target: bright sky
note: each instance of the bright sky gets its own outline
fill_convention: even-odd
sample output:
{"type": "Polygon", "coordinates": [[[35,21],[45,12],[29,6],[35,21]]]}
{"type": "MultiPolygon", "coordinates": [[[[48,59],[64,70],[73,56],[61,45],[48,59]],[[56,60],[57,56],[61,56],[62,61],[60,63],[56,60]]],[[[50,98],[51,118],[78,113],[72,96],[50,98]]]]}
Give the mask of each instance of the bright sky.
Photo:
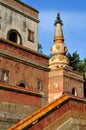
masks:
{"type": "Polygon", "coordinates": [[[26,3],[31,6],[35,8],[39,11],[39,19],[40,21],[38,31],[38,41],[43,47],[43,53],[49,55],[50,53],[50,47],[51,47],[53,43],[54,31],[55,27],[54,26],[54,21],[56,20],[56,16],[58,12],[60,12],[62,21],[63,21],[64,26],[63,27],[63,32],[65,40],[65,43],[68,48],[68,52],[72,53],[76,51],[78,52],[81,58],[81,59],[86,58],[86,0],[21,0],[25,3],[26,3]]]}

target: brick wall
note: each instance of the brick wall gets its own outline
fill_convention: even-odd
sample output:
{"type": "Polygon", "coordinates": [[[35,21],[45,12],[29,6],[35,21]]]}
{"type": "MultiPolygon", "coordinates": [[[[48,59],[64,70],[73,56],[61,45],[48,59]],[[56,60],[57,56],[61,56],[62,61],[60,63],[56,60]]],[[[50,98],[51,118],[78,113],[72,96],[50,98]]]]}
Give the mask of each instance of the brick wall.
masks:
{"type": "Polygon", "coordinates": [[[26,88],[32,90],[30,89],[35,90],[37,90],[37,81],[38,79],[42,80],[42,84],[43,90],[46,94],[47,93],[48,79],[47,81],[48,77],[48,70],[49,72],[48,65],[48,58],[44,55],[36,52],[24,47],[16,45],[15,43],[13,44],[10,43],[10,45],[8,44],[9,42],[6,43],[0,42],[0,56],[1,54],[0,61],[0,79],[1,81],[1,77],[2,69],[8,70],[9,72],[9,81],[8,83],[12,85],[16,85],[15,86],[21,81],[25,81],[26,85],[26,88]]]}
{"type": "Polygon", "coordinates": [[[81,75],[81,74],[77,72],[72,70],[73,69],[64,69],[64,73],[63,71],[64,75],[64,85],[63,83],[64,88],[63,91],[66,92],[72,93],[72,89],[75,88],[76,94],[77,96],[84,97],[84,84],[83,75],[81,75]],[[67,84],[68,84],[68,85],[67,86],[67,84]]]}
{"type": "Polygon", "coordinates": [[[83,75],[82,75],[79,73],[75,71],[74,71],[70,68],[59,68],[55,71],[50,71],[49,74],[49,82],[48,86],[49,90],[48,96],[49,96],[48,100],[49,102],[52,101],[57,98],[61,96],[62,95],[64,94],[62,93],[71,93],[72,95],[72,90],[74,87],[75,91],[75,95],[82,97],[84,97],[84,87],[83,89],[84,84],[83,75]]]}
{"type": "Polygon", "coordinates": [[[62,129],[67,130],[75,128],[86,128],[86,100],[82,98],[76,97],[69,95],[64,95],[58,99],[55,100],[49,104],[48,104],[39,110],[18,123],[12,127],[9,128],[9,130],[23,129],[32,130],[36,129],[39,130],[57,130],[55,129],[64,130],[62,129]]]}
{"type": "MultiPolygon", "coordinates": [[[[61,107],[57,110],[56,110],[52,113],[50,114],[45,118],[41,120],[36,124],[34,125],[30,128],[27,130],[35,130],[33,129],[41,130],[46,129],[44,130],[49,130],[53,129],[51,130],[56,130],[59,126],[63,124],[63,120],[61,120],[64,119],[64,122],[65,122],[67,118],[74,118],[78,119],[77,118],[81,119],[85,119],[83,120],[86,121],[86,116],[84,117],[83,118],[83,114],[86,114],[86,105],[84,103],[80,103],[75,101],[69,101],[71,102],[67,103],[61,107]],[[64,115],[65,114],[67,113],[67,116],[66,114],[65,119],[64,118],[63,114],[64,115]],[[59,118],[61,118],[60,122],[59,123],[59,118]],[[71,111],[69,114],[68,111],[71,111]],[[62,116],[62,118],[60,117],[62,116]],[[57,120],[57,124],[56,122],[57,120]]],[[[81,128],[85,128],[84,127],[86,128],[86,124],[83,125],[83,124],[80,125],[79,123],[78,126],[79,128],[79,124],[81,128]]],[[[76,124],[75,122],[72,123],[76,124]]],[[[72,126],[71,126],[72,128],[74,127],[72,126]]]]}
{"type": "Polygon", "coordinates": [[[21,45],[15,44],[17,43],[12,43],[11,41],[0,38],[0,47],[2,50],[9,51],[9,53],[10,53],[14,52],[17,56],[18,55],[24,56],[30,59],[32,59],[41,63],[44,63],[47,67],[48,65],[48,57],[47,56],[40,53],[36,51],[30,49],[21,45]]]}
{"type": "Polygon", "coordinates": [[[20,88],[16,86],[8,85],[9,84],[0,83],[0,128],[4,130],[5,130],[10,126],[16,123],[27,116],[31,114],[35,111],[42,107],[42,95],[35,90],[33,90],[33,91],[22,88],[20,88]]]}
{"type": "Polygon", "coordinates": [[[34,96],[30,96],[28,93],[28,95],[26,94],[22,94],[22,90],[21,93],[14,92],[10,91],[0,90],[0,101],[9,102],[18,104],[32,106],[37,107],[41,107],[42,103],[42,101],[41,97],[34,96]]]}

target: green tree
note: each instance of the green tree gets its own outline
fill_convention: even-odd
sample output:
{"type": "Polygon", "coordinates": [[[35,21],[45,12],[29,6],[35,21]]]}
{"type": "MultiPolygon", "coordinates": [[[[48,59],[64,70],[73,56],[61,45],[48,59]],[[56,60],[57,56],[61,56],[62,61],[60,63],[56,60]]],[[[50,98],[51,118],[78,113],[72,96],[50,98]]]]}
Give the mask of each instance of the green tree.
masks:
{"type": "Polygon", "coordinates": [[[51,52],[48,56],[49,60],[52,56],[51,52]]]}
{"type": "Polygon", "coordinates": [[[83,73],[84,83],[84,95],[86,98],[86,58],[85,58],[82,60],[80,60],[79,54],[77,52],[77,51],[72,54],[72,56],[69,52],[67,55],[70,61],[70,66],[73,67],[74,70],[80,72],[82,75],[83,73]]]}
{"type": "Polygon", "coordinates": [[[83,63],[83,70],[84,78],[86,81],[86,58],[84,58],[83,63]]]}
{"type": "Polygon", "coordinates": [[[72,55],[69,53],[67,55],[68,59],[69,57],[70,63],[69,65],[74,69],[72,70],[81,71],[81,69],[83,65],[83,63],[81,59],[80,61],[80,57],[78,53],[77,52],[76,50],[72,55]]]}
{"type": "Polygon", "coordinates": [[[68,59],[69,57],[70,62],[69,66],[70,65],[73,69],[74,70],[79,72],[84,75],[84,79],[86,80],[86,59],[85,57],[82,61],[80,58],[79,54],[76,52],[78,51],[75,52],[71,55],[69,52],[67,55],[68,59]]]}
{"type": "Polygon", "coordinates": [[[38,43],[38,49],[37,47],[38,52],[41,52],[42,54],[42,49],[43,49],[42,45],[38,43]]]}

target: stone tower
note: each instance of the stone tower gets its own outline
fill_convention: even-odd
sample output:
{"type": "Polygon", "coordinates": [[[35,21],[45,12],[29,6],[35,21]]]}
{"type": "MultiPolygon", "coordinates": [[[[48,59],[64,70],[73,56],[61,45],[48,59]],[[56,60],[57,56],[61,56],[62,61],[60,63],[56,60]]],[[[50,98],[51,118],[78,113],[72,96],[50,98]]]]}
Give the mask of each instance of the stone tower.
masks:
{"type": "Polygon", "coordinates": [[[47,103],[47,96],[48,76],[49,69],[48,64],[48,57],[45,55],[41,53],[37,52],[37,48],[38,26],[39,19],[38,21],[38,11],[32,7],[28,5],[27,5],[20,0],[0,0],[0,129],[3,130],[7,130],[7,128],[14,124],[28,115],[39,109],[44,105],[47,103]]]}
{"type": "Polygon", "coordinates": [[[54,43],[51,48],[52,56],[50,60],[49,61],[49,66],[51,69],[51,70],[55,69],[59,67],[63,67],[68,66],[69,62],[69,60],[66,55],[67,49],[67,48],[64,43],[64,39],[63,35],[62,26],[63,25],[61,19],[60,20],[60,15],[58,12],[57,18],[55,22],[55,26],[56,26],[55,30],[54,39],[54,43]]]}
{"type": "Polygon", "coordinates": [[[39,12],[35,9],[19,0],[0,0],[0,37],[2,37],[16,43],[30,48],[37,51],[38,35],[38,25],[39,21],[38,18],[38,14],[39,12]]]}
{"type": "Polygon", "coordinates": [[[60,20],[60,15],[58,12],[57,17],[57,18],[54,25],[55,25],[54,42],[54,43],[51,48],[52,56],[49,61],[49,66],[50,70],[49,75],[49,80],[48,91],[49,89],[48,97],[48,101],[50,102],[55,99],[59,97],[64,93],[68,93],[72,94],[76,96],[80,96],[83,97],[83,76],[77,72],[73,70],[72,69],[69,65],[69,60],[66,55],[67,50],[68,50],[64,43],[64,38],[62,28],[62,24],[63,26],[61,19],[60,20]]]}

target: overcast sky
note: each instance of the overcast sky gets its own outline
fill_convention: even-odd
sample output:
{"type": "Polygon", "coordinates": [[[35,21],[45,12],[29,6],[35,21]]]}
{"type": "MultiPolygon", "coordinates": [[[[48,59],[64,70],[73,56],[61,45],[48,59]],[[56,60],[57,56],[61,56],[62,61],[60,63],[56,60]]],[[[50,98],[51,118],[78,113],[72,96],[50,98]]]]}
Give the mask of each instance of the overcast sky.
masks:
{"type": "Polygon", "coordinates": [[[72,53],[76,51],[78,52],[81,58],[82,59],[86,57],[86,0],[21,0],[25,3],[26,3],[31,6],[35,8],[39,11],[39,19],[40,21],[38,31],[38,41],[43,47],[43,53],[47,55],[51,54],[50,53],[50,47],[51,47],[53,43],[54,31],[55,27],[54,26],[54,22],[56,18],[57,13],[60,12],[62,21],[63,21],[64,26],[63,27],[63,32],[65,40],[65,43],[68,48],[68,52],[72,53]]]}

